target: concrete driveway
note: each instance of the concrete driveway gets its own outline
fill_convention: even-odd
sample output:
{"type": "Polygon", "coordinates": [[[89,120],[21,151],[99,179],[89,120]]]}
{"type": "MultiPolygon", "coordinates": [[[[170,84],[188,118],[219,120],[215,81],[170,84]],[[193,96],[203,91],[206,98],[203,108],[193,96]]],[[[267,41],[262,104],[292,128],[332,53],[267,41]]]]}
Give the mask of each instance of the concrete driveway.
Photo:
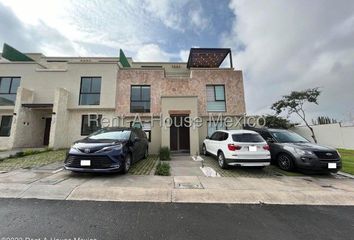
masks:
{"type": "Polygon", "coordinates": [[[300,177],[272,176],[266,178],[244,177],[216,177],[194,176],[168,176],[168,177],[148,175],[143,176],[114,174],[106,175],[82,174],[76,174],[63,170],[55,170],[48,168],[34,170],[18,170],[0,174],[0,198],[27,198],[73,200],[120,201],[147,202],[172,202],[217,203],[252,203],[285,204],[332,205],[354,205],[354,180],[347,178],[338,179],[334,178],[300,177]]]}

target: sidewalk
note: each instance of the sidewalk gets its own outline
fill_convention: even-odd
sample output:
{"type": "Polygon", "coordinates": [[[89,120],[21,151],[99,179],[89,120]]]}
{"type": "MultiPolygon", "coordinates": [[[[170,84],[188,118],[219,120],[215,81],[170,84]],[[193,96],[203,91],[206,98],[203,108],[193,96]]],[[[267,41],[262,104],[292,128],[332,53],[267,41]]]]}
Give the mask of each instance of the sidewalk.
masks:
{"type": "Polygon", "coordinates": [[[193,161],[190,155],[179,155],[181,156],[172,155],[170,160],[169,163],[171,167],[171,175],[174,176],[204,176],[204,175],[200,168],[202,166],[201,162],[193,161]]]}
{"type": "Polygon", "coordinates": [[[274,204],[328,205],[354,205],[354,181],[350,179],[336,179],[305,177],[279,177],[257,178],[239,177],[235,178],[225,177],[183,176],[175,176],[165,177],[161,176],[113,175],[74,174],[63,170],[58,172],[54,171],[17,170],[11,172],[0,174],[0,198],[28,198],[72,200],[117,201],[146,202],[229,203],[259,204],[257,203],[274,204]]]}

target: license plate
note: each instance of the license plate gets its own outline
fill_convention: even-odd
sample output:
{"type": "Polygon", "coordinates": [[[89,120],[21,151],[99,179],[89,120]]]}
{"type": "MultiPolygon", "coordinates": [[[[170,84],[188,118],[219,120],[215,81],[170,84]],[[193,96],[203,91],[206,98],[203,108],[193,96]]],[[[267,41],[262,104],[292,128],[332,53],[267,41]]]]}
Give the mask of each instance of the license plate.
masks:
{"type": "Polygon", "coordinates": [[[91,165],[91,161],[89,160],[81,160],[80,163],[81,166],[90,166],[91,165]]]}
{"type": "Polygon", "coordinates": [[[257,151],[257,146],[249,146],[249,151],[253,151],[251,152],[257,151]]]}
{"type": "Polygon", "coordinates": [[[337,164],[335,163],[328,163],[328,169],[336,169],[337,168],[337,164]]]}

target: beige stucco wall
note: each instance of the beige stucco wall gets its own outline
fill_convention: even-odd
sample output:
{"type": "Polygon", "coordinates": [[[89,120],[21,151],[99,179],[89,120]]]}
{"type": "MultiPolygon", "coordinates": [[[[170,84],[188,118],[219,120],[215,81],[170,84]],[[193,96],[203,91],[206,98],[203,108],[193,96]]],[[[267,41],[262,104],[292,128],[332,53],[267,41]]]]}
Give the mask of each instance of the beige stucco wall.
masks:
{"type": "MultiPolygon", "coordinates": [[[[194,96],[185,96],[181,97],[161,97],[161,106],[163,119],[165,117],[170,117],[169,111],[190,111],[189,118],[194,119],[198,117],[198,98],[194,96]]],[[[192,154],[199,153],[199,132],[198,128],[189,127],[190,139],[190,153],[192,154]]],[[[161,145],[164,146],[170,147],[170,129],[167,125],[161,128],[161,145]]]]}
{"type": "Polygon", "coordinates": [[[95,113],[99,110],[109,110],[114,114],[116,94],[116,79],[118,68],[117,62],[103,63],[83,63],[77,62],[56,65],[53,69],[44,69],[39,65],[35,63],[0,63],[0,77],[11,76],[21,77],[21,84],[18,90],[15,106],[0,106],[0,114],[3,112],[16,114],[13,119],[11,133],[10,137],[0,138],[0,149],[23,147],[41,147],[43,143],[43,139],[45,124],[44,117],[52,117],[52,121],[49,146],[55,148],[68,147],[75,140],[82,138],[80,134],[81,128],[81,115],[77,113],[88,112],[95,113]],[[81,78],[87,76],[96,76],[101,77],[101,88],[100,105],[90,106],[79,105],[79,97],[81,78]],[[23,103],[49,103],[54,105],[52,109],[48,109],[43,111],[25,108],[21,107],[23,103]]]}
{"type": "Polygon", "coordinates": [[[31,63],[0,63],[0,76],[16,76],[21,77],[21,87],[34,91],[33,103],[53,103],[56,89],[63,88],[67,90],[71,96],[68,103],[68,108],[80,107],[84,108],[88,106],[79,106],[79,94],[81,81],[81,77],[90,76],[97,76],[102,77],[101,84],[101,94],[100,105],[94,107],[111,108],[115,108],[116,88],[116,78],[118,69],[118,65],[115,63],[68,63],[64,69],[49,70],[43,69],[37,64],[31,63]]]}
{"type": "MultiPolygon", "coordinates": [[[[312,126],[314,130],[316,138],[319,144],[321,144],[337,148],[354,149],[354,127],[341,127],[339,123],[334,123],[336,124],[332,124],[318,125],[312,126]]],[[[310,131],[307,127],[303,126],[299,126],[291,129],[309,140],[313,142],[310,131]]]]}
{"type": "Polygon", "coordinates": [[[17,115],[13,117],[12,134],[11,132],[12,139],[11,148],[30,147],[39,147],[43,146],[43,142],[45,125],[45,118],[51,117],[51,110],[36,110],[25,108],[21,108],[17,115]]]}

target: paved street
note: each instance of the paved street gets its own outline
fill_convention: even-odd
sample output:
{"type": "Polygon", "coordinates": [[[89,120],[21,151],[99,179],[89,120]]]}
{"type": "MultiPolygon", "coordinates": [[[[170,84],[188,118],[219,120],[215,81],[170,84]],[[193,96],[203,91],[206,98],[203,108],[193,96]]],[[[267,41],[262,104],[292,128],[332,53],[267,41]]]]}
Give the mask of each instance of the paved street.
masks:
{"type": "Polygon", "coordinates": [[[113,239],[117,240],[122,239],[215,239],[284,239],[288,240],[299,239],[323,240],[328,239],[352,239],[354,232],[354,207],[314,206],[246,205],[200,204],[150,203],[130,203],[74,201],[33,200],[15,199],[0,199],[0,237],[59,238],[93,238],[106,240],[113,239]]]}

